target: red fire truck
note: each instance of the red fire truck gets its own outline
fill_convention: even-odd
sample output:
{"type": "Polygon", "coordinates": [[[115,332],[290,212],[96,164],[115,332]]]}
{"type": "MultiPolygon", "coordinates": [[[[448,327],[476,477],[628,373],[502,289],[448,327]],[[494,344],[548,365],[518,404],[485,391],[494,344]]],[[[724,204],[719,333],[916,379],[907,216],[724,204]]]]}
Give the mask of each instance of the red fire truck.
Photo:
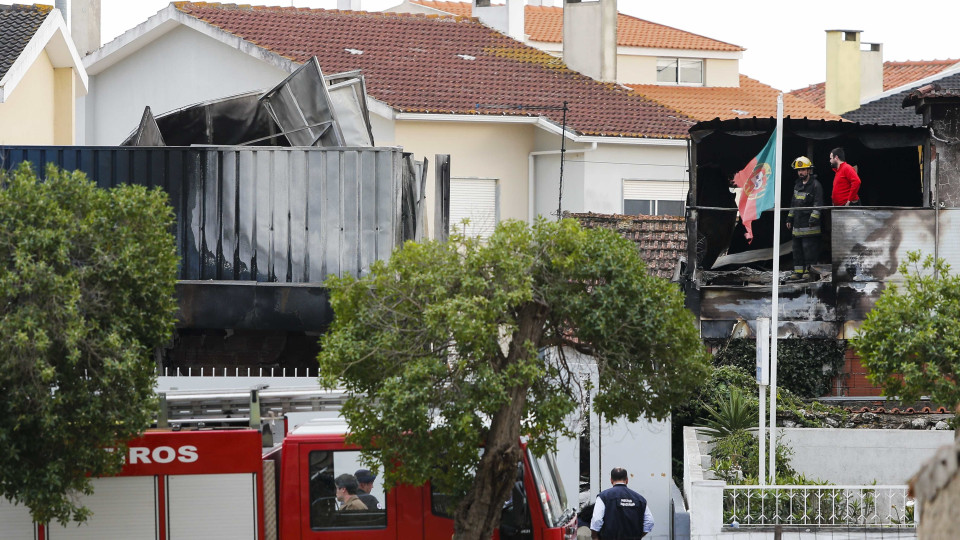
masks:
{"type": "MultiPolygon", "coordinates": [[[[216,403],[224,395],[167,398],[159,424],[167,426],[149,431],[130,444],[127,462],[120,476],[94,479],[95,493],[81,502],[95,513],[86,525],[33,525],[25,508],[0,502],[0,538],[60,539],[65,538],[183,539],[308,539],[367,540],[450,539],[453,532],[452,508],[447,496],[427,486],[398,486],[385,492],[380,478],[375,478],[369,494],[363,496],[367,511],[341,511],[334,480],[343,473],[353,475],[361,468],[359,448],[345,444],[346,423],[328,412],[328,418],[309,421],[285,435],[284,418],[273,414],[280,410],[303,410],[303,402],[315,411],[329,411],[342,402],[343,395],[305,393],[291,400],[288,392],[252,393],[246,414],[238,407],[216,403]],[[206,408],[199,416],[187,418],[177,414],[190,399],[206,408]],[[224,427],[239,421],[262,427],[224,427]],[[258,407],[270,413],[266,418],[260,417],[258,407]],[[283,438],[273,445],[272,437],[283,438]]],[[[504,540],[569,540],[575,537],[576,517],[569,506],[552,457],[537,458],[525,449],[511,497],[504,506],[501,527],[494,537],[504,540]]]]}

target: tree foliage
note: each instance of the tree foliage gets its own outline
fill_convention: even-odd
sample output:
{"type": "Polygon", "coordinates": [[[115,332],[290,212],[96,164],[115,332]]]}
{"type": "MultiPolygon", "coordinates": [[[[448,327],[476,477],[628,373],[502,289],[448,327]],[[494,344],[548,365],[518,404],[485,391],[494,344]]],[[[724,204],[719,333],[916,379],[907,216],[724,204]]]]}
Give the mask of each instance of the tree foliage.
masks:
{"type": "Polygon", "coordinates": [[[420,485],[429,480],[440,490],[459,495],[454,527],[458,538],[489,538],[512,485],[521,454],[518,440],[522,433],[535,453],[542,454],[554,447],[558,435],[570,432],[565,419],[580,406],[582,387],[566,356],[569,350],[594,356],[600,378],[594,408],[607,418],[667,417],[672,405],[684,399],[708,371],[708,357],[678,287],[648,274],[634,244],[606,229],[583,229],[576,221],[538,222],[532,227],[517,221],[502,222],[486,242],[454,233],[448,242],[407,243],[386,262],[376,262],[365,278],[332,278],[328,283],[336,318],[330,331],[322,337],[319,361],[325,386],[344,385],[352,395],[343,410],[356,442],[366,449],[370,464],[386,463],[385,482],[420,485]]]}
{"type": "MultiPolygon", "coordinates": [[[[833,382],[842,373],[847,345],[845,340],[803,338],[799,339],[778,339],[778,386],[787,389],[803,398],[817,398],[825,395],[831,390],[833,382]]],[[[754,373],[756,362],[756,338],[731,338],[720,343],[720,347],[714,357],[714,365],[731,365],[739,367],[749,373],[754,373]]]]}
{"type": "Polygon", "coordinates": [[[90,512],[77,504],[77,494],[91,494],[90,477],[118,473],[126,453],[124,443],[140,434],[151,422],[155,368],[152,351],[172,334],[176,306],[173,296],[177,262],[174,240],[169,231],[174,219],[163,192],[132,185],[100,190],[81,173],[48,168],[42,182],[26,164],[6,173],[0,170],[0,336],[0,492],[9,500],[28,506],[36,522],[84,520],[90,512]]]}
{"type": "Polygon", "coordinates": [[[901,284],[889,284],[866,318],[854,343],[872,383],[881,387],[886,396],[897,396],[908,403],[927,395],[935,402],[950,406],[960,404],[960,321],[960,276],[950,273],[950,266],[942,260],[930,256],[922,257],[920,251],[910,252],[899,268],[905,279],[901,284]]]}

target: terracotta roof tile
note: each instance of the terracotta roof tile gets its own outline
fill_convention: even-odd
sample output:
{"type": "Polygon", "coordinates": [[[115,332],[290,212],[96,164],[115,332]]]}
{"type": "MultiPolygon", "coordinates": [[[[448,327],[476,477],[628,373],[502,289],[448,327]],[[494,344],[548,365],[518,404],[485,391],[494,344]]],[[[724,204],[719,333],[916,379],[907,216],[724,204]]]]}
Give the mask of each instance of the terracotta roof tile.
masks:
{"type": "MultiPolygon", "coordinates": [[[[630,85],[637,93],[668,106],[700,121],[705,121],[719,118],[723,120],[742,117],[769,117],[776,116],[776,102],[778,90],[744,75],[740,75],[740,87],[705,87],[650,85],[630,85]]],[[[843,120],[840,116],[835,115],[818,106],[791,95],[784,94],[784,115],[796,118],[843,120]]]]}
{"type": "Polygon", "coordinates": [[[14,4],[12,5],[0,5],[0,79],[2,79],[23,51],[27,44],[41,26],[46,17],[53,8],[47,5],[26,5],[14,4]]]}
{"type": "MultiPolygon", "coordinates": [[[[934,75],[957,65],[960,61],[956,59],[948,59],[944,60],[920,61],[888,61],[883,64],[883,90],[886,91],[906,85],[918,80],[934,75]]],[[[825,106],[825,83],[822,82],[792,91],[788,94],[823,107],[825,106]]]]}
{"type": "Polygon", "coordinates": [[[566,216],[576,219],[586,228],[607,228],[615,231],[637,244],[641,257],[646,262],[649,272],[661,278],[671,279],[681,258],[686,258],[687,235],[685,218],[674,216],[642,216],[597,214],[593,213],[571,213],[566,216]]]}
{"type": "Polygon", "coordinates": [[[401,111],[424,113],[517,115],[545,115],[559,125],[562,112],[518,110],[512,106],[553,106],[568,101],[567,125],[584,135],[662,138],[685,138],[693,120],[618,85],[598,82],[567,68],[561,60],[496,32],[470,18],[271,7],[194,2],[174,2],[178,10],[299,63],[317,55],[321,68],[328,73],[363,69],[369,95],[401,111]],[[488,105],[503,105],[502,110],[488,105]]]}
{"type": "MultiPolygon", "coordinates": [[[[618,45],[622,46],[723,51],[744,51],[742,47],[620,13],[618,13],[618,45]]],[[[533,42],[562,43],[563,8],[559,7],[526,5],[525,10],[525,32],[533,42]]],[[[456,15],[471,16],[471,3],[465,2],[426,0],[413,0],[414,3],[456,15]]]]}

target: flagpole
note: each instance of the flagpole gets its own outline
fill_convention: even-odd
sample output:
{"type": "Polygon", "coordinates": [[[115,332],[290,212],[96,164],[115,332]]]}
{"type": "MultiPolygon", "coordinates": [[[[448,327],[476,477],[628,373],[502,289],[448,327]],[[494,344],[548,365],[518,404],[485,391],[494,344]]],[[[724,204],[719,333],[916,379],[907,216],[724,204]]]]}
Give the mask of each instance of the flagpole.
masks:
{"type": "Polygon", "coordinates": [[[770,485],[776,485],[776,439],[777,379],[778,323],[779,307],[780,240],[782,145],[783,94],[779,93],[777,100],[777,111],[775,156],[775,196],[773,236],[773,268],[771,301],[770,390],[770,411],[769,430],[770,436],[769,469],[770,485]]]}

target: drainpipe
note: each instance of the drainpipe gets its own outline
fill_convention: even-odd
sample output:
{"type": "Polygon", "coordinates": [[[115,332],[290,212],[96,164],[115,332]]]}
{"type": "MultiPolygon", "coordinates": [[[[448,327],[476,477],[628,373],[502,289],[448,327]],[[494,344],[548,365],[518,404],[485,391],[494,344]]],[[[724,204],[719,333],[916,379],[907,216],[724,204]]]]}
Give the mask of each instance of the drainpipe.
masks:
{"type": "MultiPolygon", "coordinates": [[[[535,183],[536,179],[535,174],[535,157],[546,155],[557,155],[561,154],[562,150],[546,150],[544,151],[534,151],[529,153],[528,158],[528,221],[530,225],[533,225],[536,216],[535,205],[535,183]]],[[[590,147],[582,149],[567,149],[565,153],[586,153],[596,151],[598,147],[598,142],[592,142],[590,147]]]]}

